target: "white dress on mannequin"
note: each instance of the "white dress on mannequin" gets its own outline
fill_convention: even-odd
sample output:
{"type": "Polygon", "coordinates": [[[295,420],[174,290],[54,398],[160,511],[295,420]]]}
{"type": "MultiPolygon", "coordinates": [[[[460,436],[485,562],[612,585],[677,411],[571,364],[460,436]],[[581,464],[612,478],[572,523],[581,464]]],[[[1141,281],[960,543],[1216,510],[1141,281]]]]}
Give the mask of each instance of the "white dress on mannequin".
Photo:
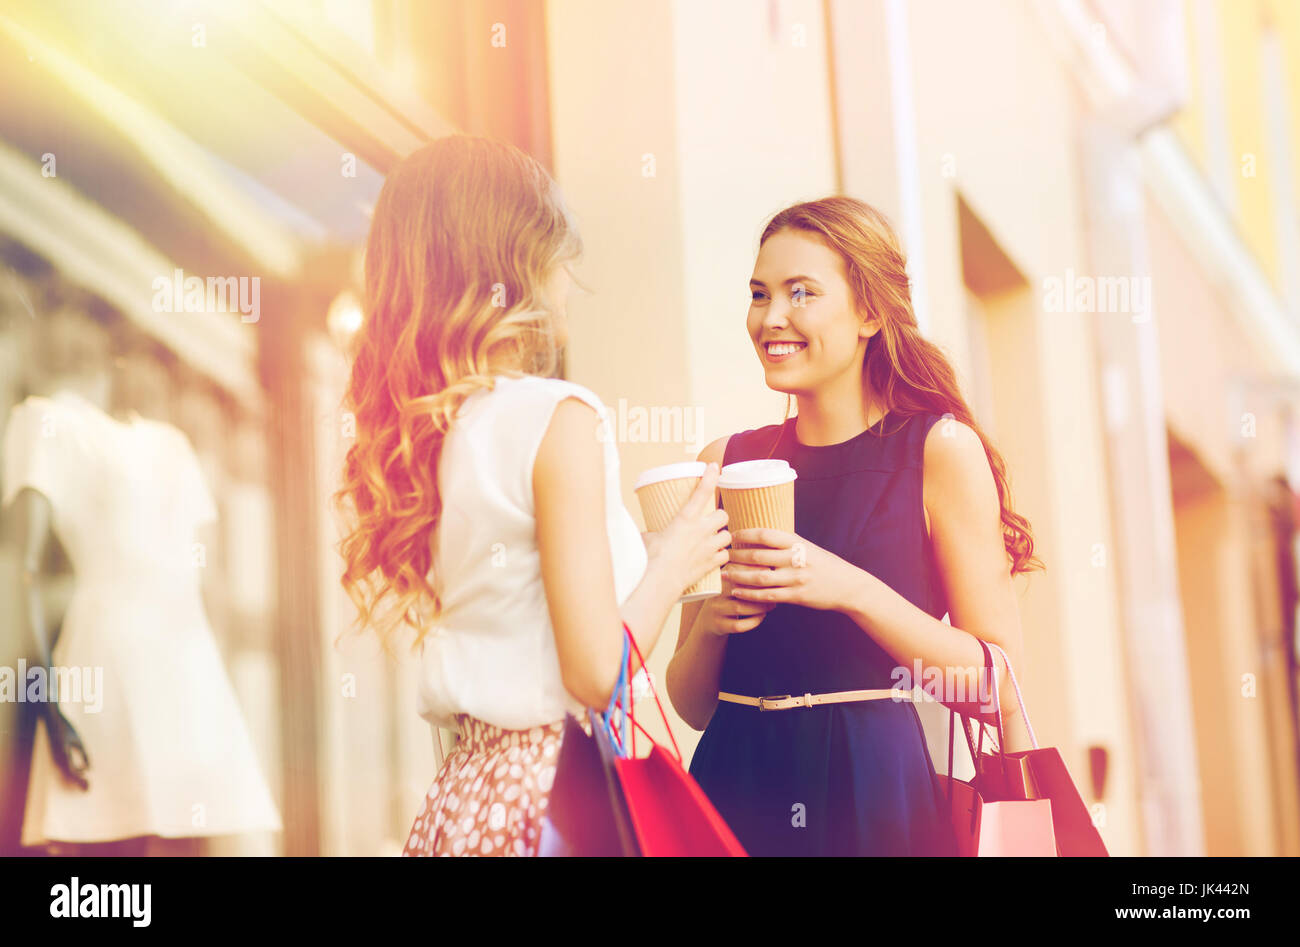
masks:
{"type": "Polygon", "coordinates": [[[60,709],[82,738],[90,763],[86,792],[67,782],[54,763],[43,720],[37,730],[22,835],[24,846],[56,841],[93,843],[146,835],[176,838],[281,830],[282,825],[203,609],[200,587],[202,552],[195,544],[194,527],[216,520],[216,509],[188,440],[173,426],[136,417],[130,423],[118,421],[76,394],[62,393],[51,399],[29,398],[13,410],[5,433],[2,505],[7,505],[22,487],[32,487],[51,501],[54,528],[72,563],[76,583],[52,657],[58,668],[80,668],[83,679],[103,673],[98,711],[84,693],[78,703],[61,694],[60,709]]]}

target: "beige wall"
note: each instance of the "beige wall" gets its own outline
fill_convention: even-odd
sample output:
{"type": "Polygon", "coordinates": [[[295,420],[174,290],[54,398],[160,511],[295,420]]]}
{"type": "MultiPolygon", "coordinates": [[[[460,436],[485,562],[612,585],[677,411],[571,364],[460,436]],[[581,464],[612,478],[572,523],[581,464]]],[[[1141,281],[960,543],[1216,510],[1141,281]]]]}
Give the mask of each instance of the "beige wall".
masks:
{"type": "Polygon", "coordinates": [[[704,407],[709,439],[782,420],[786,397],[766,388],[763,368],[744,327],[749,303],[748,284],[762,226],[770,215],[790,204],[835,193],[834,154],[830,110],[829,75],[821,4],[813,0],[780,3],[778,21],[770,24],[765,6],[742,0],[705,4],[684,0],[676,5],[675,57],[678,73],[678,151],[681,161],[686,340],[684,353],[690,366],[691,398],[704,407]]]}

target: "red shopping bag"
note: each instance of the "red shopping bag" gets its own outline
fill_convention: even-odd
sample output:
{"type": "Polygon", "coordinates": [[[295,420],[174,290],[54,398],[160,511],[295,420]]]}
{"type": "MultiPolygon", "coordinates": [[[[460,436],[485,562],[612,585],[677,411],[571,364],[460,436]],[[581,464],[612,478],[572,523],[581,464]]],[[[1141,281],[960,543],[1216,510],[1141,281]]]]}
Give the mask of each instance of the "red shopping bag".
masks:
{"type": "Polygon", "coordinates": [[[746,852],[691,775],[683,769],[681,762],[656,744],[652,744],[649,755],[643,758],[621,758],[616,761],[617,772],[624,791],[636,835],[643,855],[657,857],[744,857],[746,852]]]}
{"type": "MultiPolygon", "coordinates": [[[[628,718],[632,726],[633,742],[625,754],[614,761],[641,853],[646,856],[743,857],[747,854],[693,777],[683,768],[681,756],[647,669],[647,681],[672,744],[672,754],[651,739],[649,756],[635,757],[635,729],[650,736],[635,720],[630,687],[626,690],[628,718]]],[[[634,639],[625,624],[625,632],[638,659],[645,665],[634,639]]]]}

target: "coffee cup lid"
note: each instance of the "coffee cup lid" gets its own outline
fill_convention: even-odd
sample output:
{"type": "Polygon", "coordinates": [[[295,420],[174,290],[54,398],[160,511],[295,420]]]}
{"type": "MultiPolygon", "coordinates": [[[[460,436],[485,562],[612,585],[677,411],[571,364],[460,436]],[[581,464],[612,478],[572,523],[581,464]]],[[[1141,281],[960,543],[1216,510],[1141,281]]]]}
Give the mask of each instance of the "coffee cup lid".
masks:
{"type": "Polygon", "coordinates": [[[651,468],[644,471],[639,475],[634,485],[634,491],[652,484],[674,479],[704,476],[707,466],[705,462],[695,461],[693,462],[680,462],[651,468]]]}
{"type": "Polygon", "coordinates": [[[720,472],[718,487],[724,489],[749,489],[776,485],[794,481],[797,477],[797,473],[786,461],[774,458],[738,462],[724,466],[720,472]]]}

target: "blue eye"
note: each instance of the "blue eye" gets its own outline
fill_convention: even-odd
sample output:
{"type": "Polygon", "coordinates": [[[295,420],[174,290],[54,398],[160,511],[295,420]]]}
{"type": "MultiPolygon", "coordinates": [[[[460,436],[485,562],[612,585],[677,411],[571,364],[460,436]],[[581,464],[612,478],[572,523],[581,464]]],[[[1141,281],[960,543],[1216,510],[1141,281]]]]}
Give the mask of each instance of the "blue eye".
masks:
{"type": "Polygon", "coordinates": [[[752,300],[756,301],[760,301],[766,299],[766,294],[762,292],[754,289],[751,293],[752,300]]]}

